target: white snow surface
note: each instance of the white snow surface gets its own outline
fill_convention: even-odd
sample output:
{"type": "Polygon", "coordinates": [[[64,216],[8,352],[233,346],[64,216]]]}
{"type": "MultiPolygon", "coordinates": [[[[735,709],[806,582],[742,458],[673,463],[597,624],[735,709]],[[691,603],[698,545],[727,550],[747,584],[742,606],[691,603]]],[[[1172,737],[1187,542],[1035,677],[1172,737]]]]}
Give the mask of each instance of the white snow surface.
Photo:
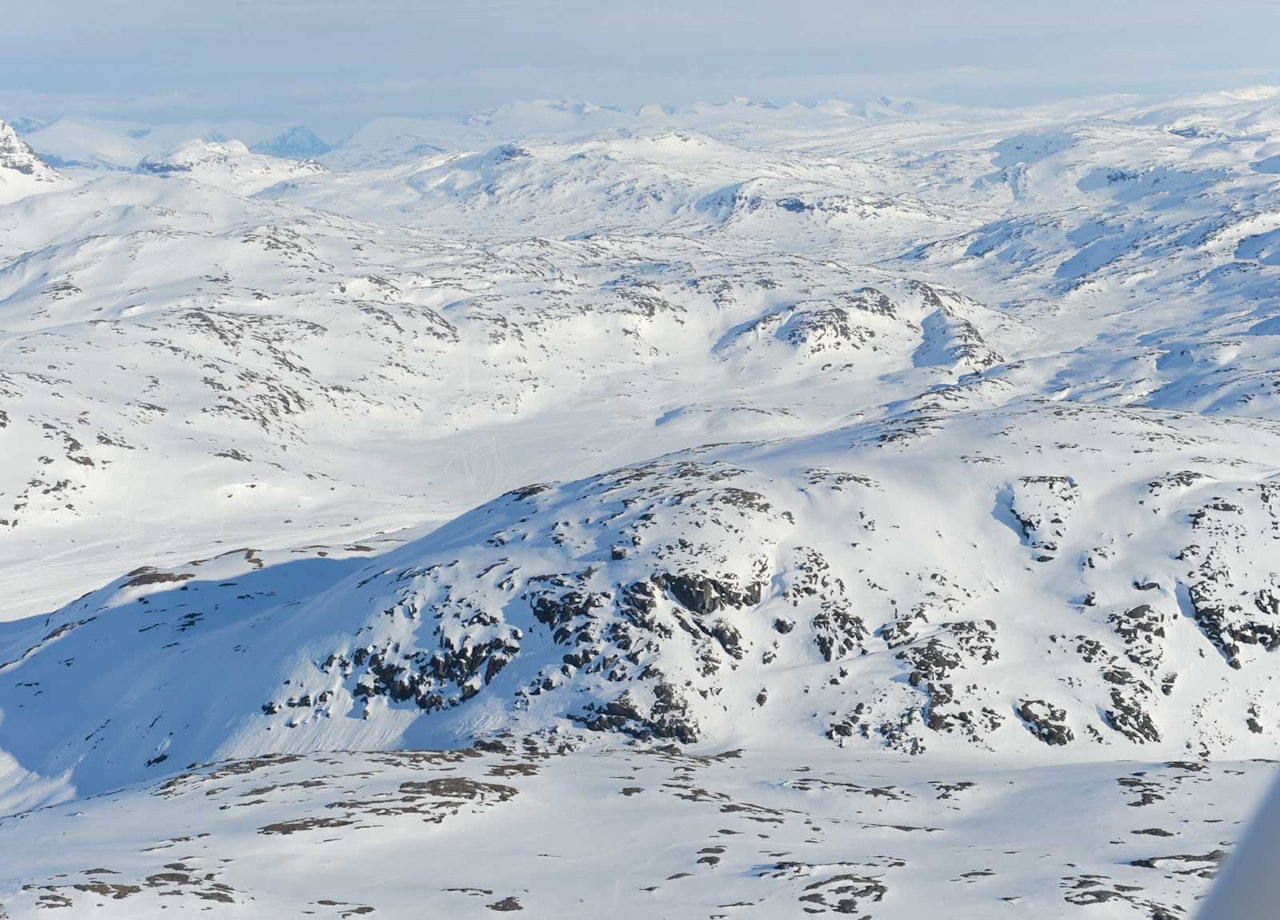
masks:
{"type": "Polygon", "coordinates": [[[831,911],[870,917],[1114,917],[1187,917],[1270,776],[1280,725],[1280,542],[1280,95],[1259,90],[1152,103],[1120,98],[1011,111],[892,102],[775,107],[748,102],[633,112],[565,102],[522,104],[457,123],[380,119],[314,160],[266,154],[316,147],[305,129],[246,127],[244,143],[217,132],[67,120],[0,143],[0,815],[0,915],[150,916],[171,903],[242,916],[468,914],[520,908],[541,916],[784,916],[831,911]],[[429,854],[430,870],[405,876],[413,853],[429,854]]]}

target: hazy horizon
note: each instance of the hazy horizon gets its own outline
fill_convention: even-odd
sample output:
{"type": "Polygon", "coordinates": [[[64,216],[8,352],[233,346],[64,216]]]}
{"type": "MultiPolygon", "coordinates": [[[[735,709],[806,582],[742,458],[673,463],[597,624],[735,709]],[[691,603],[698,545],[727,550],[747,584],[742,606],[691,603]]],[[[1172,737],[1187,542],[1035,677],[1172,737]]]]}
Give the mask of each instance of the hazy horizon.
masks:
{"type": "Polygon", "coordinates": [[[610,9],[578,0],[477,0],[464,6],[403,0],[371,0],[356,10],[332,0],[278,0],[176,9],[153,0],[119,0],[110,4],[63,0],[8,12],[6,53],[0,61],[0,117],[94,116],[152,123],[205,120],[303,123],[332,141],[377,116],[456,116],[520,100],[568,98],[632,108],[649,102],[677,106],[741,96],[776,102],[904,97],[959,104],[1017,105],[1115,93],[1165,95],[1217,91],[1280,80],[1270,38],[1280,27],[1280,8],[1255,0],[1232,0],[1211,10],[1187,0],[1129,3],[1121,10],[1103,0],[1084,0],[1068,8],[979,0],[962,8],[932,0],[907,0],[891,10],[865,3],[801,0],[785,6],[761,2],[653,0],[642,8],[610,9]]]}

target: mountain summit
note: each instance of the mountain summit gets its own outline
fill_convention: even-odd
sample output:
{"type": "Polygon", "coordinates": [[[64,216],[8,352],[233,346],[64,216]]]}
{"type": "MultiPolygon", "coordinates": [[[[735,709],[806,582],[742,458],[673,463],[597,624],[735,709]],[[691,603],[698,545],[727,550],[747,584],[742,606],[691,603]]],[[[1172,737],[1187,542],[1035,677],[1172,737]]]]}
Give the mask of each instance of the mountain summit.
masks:
{"type": "Polygon", "coordinates": [[[33,182],[45,182],[55,180],[59,175],[42,160],[38,154],[20,137],[15,129],[7,122],[0,120],[0,187],[25,180],[33,182]]]}
{"type": "Polygon", "coordinates": [[[137,166],[138,172],[162,177],[185,176],[195,181],[244,194],[253,194],[281,181],[322,172],[324,168],[313,161],[292,160],[253,152],[243,142],[236,140],[191,140],[163,154],[143,158],[137,166]]]}
{"type": "Polygon", "coordinates": [[[330,151],[332,147],[318,136],[309,128],[303,125],[295,125],[277,135],[252,144],[250,148],[253,152],[279,158],[300,159],[319,157],[330,151]]]}

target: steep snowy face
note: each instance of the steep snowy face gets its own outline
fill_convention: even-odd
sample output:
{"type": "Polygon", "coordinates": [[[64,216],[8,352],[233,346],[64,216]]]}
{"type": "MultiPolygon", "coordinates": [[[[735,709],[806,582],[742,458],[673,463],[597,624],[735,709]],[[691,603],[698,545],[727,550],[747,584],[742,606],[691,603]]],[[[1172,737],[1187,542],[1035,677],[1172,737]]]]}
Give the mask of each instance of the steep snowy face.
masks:
{"type": "Polygon", "coordinates": [[[15,173],[35,179],[42,178],[51,179],[55,174],[17,133],[14,128],[0,120],[0,171],[15,173]]]}
{"type": "Polygon", "coordinates": [[[46,189],[58,180],[58,174],[46,164],[9,124],[0,119],[0,201],[6,201],[46,189]]]}

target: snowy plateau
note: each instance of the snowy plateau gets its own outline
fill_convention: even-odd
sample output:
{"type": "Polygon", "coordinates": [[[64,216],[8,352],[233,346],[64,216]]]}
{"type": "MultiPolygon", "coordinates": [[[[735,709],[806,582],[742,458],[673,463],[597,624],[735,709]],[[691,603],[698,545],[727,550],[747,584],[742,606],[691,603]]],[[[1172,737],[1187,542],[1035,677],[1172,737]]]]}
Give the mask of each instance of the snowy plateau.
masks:
{"type": "Polygon", "coordinates": [[[1157,103],[1121,97],[1008,111],[900,102],[774,106],[749,102],[629,111],[562,102],[519,104],[458,120],[377,119],[334,147],[300,125],[136,125],[83,118],[0,126],[0,917],[444,917],[789,918],[1190,918],[1277,769],[1280,720],[1280,90],[1259,89],[1157,103]]]}

